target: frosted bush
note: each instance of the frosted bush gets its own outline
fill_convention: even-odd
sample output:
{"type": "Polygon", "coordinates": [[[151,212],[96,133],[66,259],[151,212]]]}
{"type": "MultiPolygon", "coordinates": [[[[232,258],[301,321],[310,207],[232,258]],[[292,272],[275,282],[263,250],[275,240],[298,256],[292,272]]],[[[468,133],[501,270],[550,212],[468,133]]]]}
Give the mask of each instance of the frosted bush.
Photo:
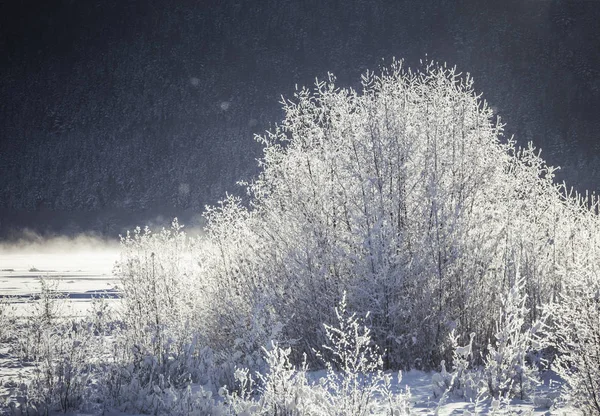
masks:
{"type": "Polygon", "coordinates": [[[526,296],[523,292],[523,280],[518,274],[508,296],[502,298],[502,312],[497,321],[497,330],[483,357],[483,366],[473,365],[473,342],[476,334],[471,332],[469,343],[463,346],[459,345],[458,337],[453,329],[450,333],[449,339],[453,354],[451,372],[447,372],[444,361],[442,361],[442,371],[432,376],[432,388],[435,397],[441,397],[440,404],[444,402],[450,394],[472,401],[479,401],[491,398],[493,403],[507,402],[515,396],[521,399],[530,398],[534,388],[540,384],[538,370],[533,361],[533,353],[542,350],[546,344],[541,334],[544,325],[541,320],[530,326],[526,325],[525,318],[527,314],[526,296]]]}
{"type": "MultiPolygon", "coordinates": [[[[393,392],[391,385],[392,377],[382,371],[383,358],[372,343],[369,329],[361,324],[361,320],[354,314],[348,314],[345,293],[335,310],[338,321],[336,326],[325,325],[328,342],[316,355],[323,360],[327,371],[326,376],[315,383],[308,381],[306,361],[299,369],[292,365],[289,358],[291,353],[291,348],[282,348],[276,344],[263,351],[270,370],[264,374],[258,373],[255,379],[247,369],[235,371],[239,389],[231,393],[225,389],[223,393],[233,414],[280,415],[370,415],[375,414],[404,415],[410,412],[410,392],[393,392]]],[[[398,374],[398,385],[402,377],[398,374]]]]}
{"type": "Polygon", "coordinates": [[[39,345],[37,349],[35,358],[29,358],[31,376],[22,383],[20,389],[21,401],[12,405],[14,411],[21,414],[40,413],[44,414],[59,410],[63,412],[79,408],[86,403],[90,395],[90,382],[94,375],[94,358],[99,351],[95,347],[95,340],[92,327],[83,321],[61,320],[45,327],[39,335],[39,345]]]}
{"type": "Polygon", "coordinates": [[[50,347],[44,342],[50,339],[62,320],[61,313],[64,307],[64,295],[58,291],[58,281],[46,278],[39,278],[38,281],[40,291],[39,295],[33,296],[28,301],[31,310],[31,314],[15,322],[15,330],[13,342],[11,344],[11,351],[24,361],[37,361],[42,359],[50,347]]]}
{"type": "MultiPolygon", "coordinates": [[[[299,88],[292,99],[282,101],[286,117],[274,129],[257,138],[264,147],[260,174],[246,185],[247,200],[231,197],[206,211],[207,229],[201,264],[204,290],[208,293],[206,339],[219,352],[231,347],[232,337],[257,340],[251,350],[269,341],[267,336],[253,337],[253,328],[239,324],[257,310],[257,305],[264,306],[266,326],[283,323],[282,339],[299,340],[290,360],[298,365],[305,352],[310,365],[319,361],[314,353],[327,339],[322,323],[335,320],[330,307],[346,291],[355,311],[364,316],[368,310],[372,338],[385,350],[384,368],[437,368],[452,355],[445,343],[452,328],[464,340],[474,331],[473,350],[485,351],[497,331],[496,322],[502,311],[501,299],[509,294],[515,275],[515,265],[519,263],[526,293],[524,323],[530,326],[539,318],[539,306],[552,300],[560,293],[568,253],[583,251],[597,257],[585,244],[585,227],[578,223],[581,199],[553,182],[555,168],[548,167],[532,144],[518,149],[512,139],[503,139],[503,125],[475,91],[472,78],[446,66],[427,62],[417,72],[404,68],[402,62],[394,62],[378,74],[367,72],[361,79],[361,90],[338,87],[332,74],[311,88],[299,88]]],[[[474,364],[483,365],[483,356],[475,353],[474,364]]],[[[596,220],[589,222],[589,229],[599,229],[596,220]]]]}
{"type": "Polygon", "coordinates": [[[523,281],[517,274],[515,282],[507,297],[502,300],[503,312],[497,324],[497,330],[494,343],[489,345],[485,360],[485,377],[487,382],[489,394],[496,399],[503,397],[518,397],[522,399],[528,397],[536,386],[540,384],[538,373],[538,369],[534,367],[531,361],[530,352],[542,350],[544,346],[541,342],[540,335],[543,324],[540,320],[528,328],[524,322],[528,311],[525,305],[526,297],[523,293],[523,281]]]}
{"type": "Polygon", "coordinates": [[[441,373],[435,373],[432,377],[432,388],[434,397],[441,398],[440,402],[445,401],[446,397],[450,395],[466,399],[470,401],[482,400],[482,390],[485,390],[485,382],[480,369],[473,365],[473,342],[476,334],[471,333],[469,337],[469,342],[463,346],[459,345],[459,337],[453,329],[449,335],[449,340],[452,350],[452,363],[451,372],[447,372],[445,361],[441,361],[441,373]]]}
{"type": "Polygon", "coordinates": [[[0,344],[11,341],[13,340],[15,327],[16,326],[15,311],[14,305],[12,304],[13,300],[12,297],[4,296],[0,298],[0,344]]]}
{"type": "Polygon", "coordinates": [[[194,265],[189,255],[189,241],[175,218],[170,229],[164,229],[155,235],[147,227],[143,232],[138,227],[133,234],[128,233],[121,241],[122,249],[121,259],[117,264],[115,271],[121,282],[123,296],[122,303],[123,307],[122,318],[133,341],[143,349],[147,348],[162,362],[164,352],[161,348],[179,341],[189,342],[192,329],[189,324],[193,314],[193,287],[191,279],[194,265]]]}
{"type": "Polygon", "coordinates": [[[553,366],[565,381],[563,401],[579,408],[586,414],[593,415],[600,415],[600,286],[595,278],[586,279],[565,293],[560,303],[553,305],[549,308],[554,321],[554,329],[550,335],[553,339],[553,344],[557,351],[553,366]]]}

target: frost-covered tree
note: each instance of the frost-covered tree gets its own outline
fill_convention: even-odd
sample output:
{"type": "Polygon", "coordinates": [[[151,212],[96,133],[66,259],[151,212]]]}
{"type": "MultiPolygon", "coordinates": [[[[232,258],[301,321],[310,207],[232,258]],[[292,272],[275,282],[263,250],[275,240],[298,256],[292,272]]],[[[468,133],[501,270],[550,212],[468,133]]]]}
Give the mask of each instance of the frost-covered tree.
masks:
{"type": "MultiPolygon", "coordinates": [[[[530,300],[528,322],[533,321],[537,310],[534,306],[553,296],[555,269],[548,263],[555,224],[564,203],[552,181],[554,169],[546,167],[535,148],[515,149],[512,141],[502,140],[502,126],[473,89],[473,79],[459,75],[456,70],[428,63],[422,71],[405,70],[398,61],[378,75],[368,72],[362,77],[363,91],[336,88],[333,75],[327,82],[318,81],[314,90],[299,89],[293,101],[283,101],[286,116],[281,124],[257,139],[265,146],[260,175],[248,185],[249,209],[230,199],[222,207],[207,211],[210,244],[217,254],[205,271],[222,287],[219,297],[236,298],[247,312],[256,304],[269,305],[270,319],[284,323],[285,336],[301,343],[308,354],[325,339],[320,322],[334,319],[326,308],[346,290],[353,309],[363,312],[370,311],[374,340],[387,351],[386,366],[431,367],[450,356],[444,342],[453,327],[461,337],[476,332],[481,340],[494,337],[495,319],[501,309],[501,295],[509,292],[517,263],[524,264],[522,271],[530,300]]],[[[486,345],[473,345],[476,350],[486,349],[486,345]]]]}

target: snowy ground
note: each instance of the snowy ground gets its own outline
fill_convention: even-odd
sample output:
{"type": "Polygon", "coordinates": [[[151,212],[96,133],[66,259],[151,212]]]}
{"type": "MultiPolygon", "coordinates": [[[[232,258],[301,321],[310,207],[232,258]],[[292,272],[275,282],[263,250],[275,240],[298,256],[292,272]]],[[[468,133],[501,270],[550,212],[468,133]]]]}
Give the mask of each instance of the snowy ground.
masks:
{"type": "MultiPolygon", "coordinates": [[[[0,247],[0,296],[13,296],[12,313],[22,316],[29,314],[26,299],[39,292],[39,284],[37,280],[40,276],[51,277],[59,281],[58,290],[67,295],[65,313],[72,315],[81,315],[85,312],[93,296],[103,293],[116,293],[118,281],[112,276],[112,269],[118,257],[118,246],[82,247],[74,245],[62,251],[41,247],[31,247],[18,250],[0,247]]],[[[412,395],[413,413],[418,415],[435,414],[437,407],[439,415],[463,415],[476,410],[482,415],[490,412],[489,403],[480,403],[475,410],[475,404],[448,397],[438,409],[439,400],[433,397],[431,386],[432,374],[419,371],[411,371],[403,374],[400,387],[410,389],[412,395]]],[[[27,377],[31,369],[21,365],[16,358],[8,354],[8,347],[0,345],[0,398],[7,395],[6,385],[9,380],[17,382],[27,377]]],[[[577,414],[573,409],[558,411],[551,411],[544,405],[545,397],[555,395],[552,391],[557,390],[549,376],[540,388],[538,397],[534,402],[516,402],[518,414],[549,415],[572,415],[577,414]]],[[[119,302],[115,297],[112,302],[119,302]]],[[[318,373],[313,376],[318,377],[318,373]]]]}
{"type": "MultiPolygon", "coordinates": [[[[433,396],[431,384],[433,373],[414,370],[402,373],[402,378],[399,385],[396,381],[396,374],[393,374],[392,390],[396,392],[410,390],[412,406],[411,414],[420,415],[437,415],[441,416],[452,415],[483,415],[491,413],[490,402],[474,403],[465,401],[451,396],[442,399],[442,403],[440,406],[440,399],[433,396]]],[[[526,401],[512,400],[511,405],[511,415],[532,415],[536,416],[549,415],[573,416],[582,414],[575,409],[549,410],[546,398],[557,394],[558,383],[552,377],[548,377],[538,389],[538,397],[532,400],[526,401]]],[[[309,378],[314,381],[326,375],[325,371],[319,371],[310,374],[309,378]]]]}
{"type": "MultiPolygon", "coordinates": [[[[420,371],[411,371],[407,373],[404,373],[400,385],[402,387],[409,386],[412,395],[413,413],[427,415],[434,414],[440,400],[433,397],[431,386],[432,373],[427,373],[420,371]]],[[[574,409],[566,409],[549,411],[547,397],[555,396],[558,386],[557,382],[548,376],[543,385],[538,388],[538,396],[532,400],[521,401],[515,400],[511,402],[511,411],[526,415],[530,414],[535,415],[576,415],[580,414],[574,409]]],[[[443,405],[439,407],[438,415],[486,414],[491,413],[490,402],[476,404],[450,397],[445,400],[443,405]]]]}

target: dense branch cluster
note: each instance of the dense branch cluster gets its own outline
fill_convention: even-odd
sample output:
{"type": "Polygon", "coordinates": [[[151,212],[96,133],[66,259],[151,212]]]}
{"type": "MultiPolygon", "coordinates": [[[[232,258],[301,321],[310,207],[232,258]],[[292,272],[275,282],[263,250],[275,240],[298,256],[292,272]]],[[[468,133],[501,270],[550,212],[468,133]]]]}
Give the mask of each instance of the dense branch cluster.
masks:
{"type": "Polygon", "coordinates": [[[446,339],[452,328],[465,337],[475,331],[475,349],[480,349],[493,337],[503,295],[507,295],[519,274],[523,277],[529,314],[527,324],[539,318],[539,306],[557,300],[562,290],[582,273],[593,273],[598,218],[580,197],[566,197],[564,189],[553,184],[553,168],[547,167],[534,148],[516,149],[511,141],[501,141],[502,125],[492,120],[492,113],[473,91],[471,78],[462,78],[451,69],[431,66],[422,72],[403,71],[399,62],[381,75],[365,74],[362,93],[336,88],[333,82],[318,82],[314,91],[299,90],[295,102],[284,102],[286,117],[281,125],[260,139],[265,145],[261,176],[248,187],[251,207],[247,210],[237,199],[227,198],[220,207],[208,209],[207,256],[201,261],[203,281],[229,299],[239,299],[240,304],[223,311],[227,316],[248,314],[250,305],[266,304],[281,323],[288,339],[299,339],[306,351],[322,342],[321,322],[331,314],[330,307],[346,289],[352,309],[371,313],[371,326],[378,344],[386,349],[389,366],[432,368],[447,356],[446,339]]]}

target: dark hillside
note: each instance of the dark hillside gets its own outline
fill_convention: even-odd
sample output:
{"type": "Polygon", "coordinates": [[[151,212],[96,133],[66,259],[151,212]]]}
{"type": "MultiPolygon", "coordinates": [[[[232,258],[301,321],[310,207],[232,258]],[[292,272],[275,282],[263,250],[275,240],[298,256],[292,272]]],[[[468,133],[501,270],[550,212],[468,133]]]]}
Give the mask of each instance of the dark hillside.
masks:
{"type": "Polygon", "coordinates": [[[166,2],[157,0],[91,2],[59,1],[49,3],[29,1],[0,4],[0,203],[0,236],[22,227],[43,231],[66,232],[95,231],[114,236],[123,227],[178,215],[186,222],[230,191],[236,192],[235,181],[255,175],[260,148],[251,138],[282,118],[280,95],[291,96],[295,84],[306,85],[330,71],[337,75],[339,85],[351,85],[365,69],[376,69],[383,58],[401,57],[414,67],[424,56],[448,63],[474,75],[476,89],[483,92],[521,145],[530,140],[543,149],[547,162],[564,167],[559,176],[580,189],[600,189],[600,1],[419,1],[349,0],[339,1],[243,0],[166,2]]]}

